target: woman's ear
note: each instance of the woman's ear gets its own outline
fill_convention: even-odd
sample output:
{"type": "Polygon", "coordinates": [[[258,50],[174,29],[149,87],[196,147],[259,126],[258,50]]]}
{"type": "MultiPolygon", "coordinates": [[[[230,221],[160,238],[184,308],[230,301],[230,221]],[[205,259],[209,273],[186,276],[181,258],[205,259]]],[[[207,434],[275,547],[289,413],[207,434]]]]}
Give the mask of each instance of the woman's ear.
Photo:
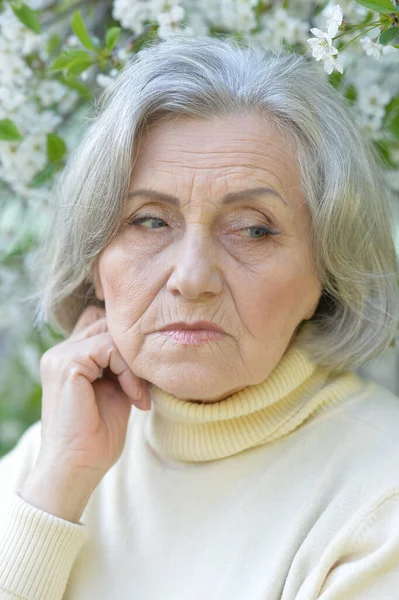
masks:
{"type": "Polygon", "coordinates": [[[97,299],[104,301],[104,294],[100,276],[99,274],[98,265],[96,265],[93,269],[93,277],[95,292],[97,299]]]}

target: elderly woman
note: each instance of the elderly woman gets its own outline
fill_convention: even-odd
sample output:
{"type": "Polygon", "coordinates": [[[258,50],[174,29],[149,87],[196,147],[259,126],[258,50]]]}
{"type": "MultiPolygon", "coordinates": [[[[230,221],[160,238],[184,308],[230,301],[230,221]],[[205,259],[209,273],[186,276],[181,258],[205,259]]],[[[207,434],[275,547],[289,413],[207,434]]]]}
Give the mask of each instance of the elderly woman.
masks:
{"type": "Polygon", "coordinates": [[[386,350],[396,334],[398,321],[397,258],[393,241],[392,208],[378,159],[358,129],[349,108],[314,65],[295,53],[241,46],[229,39],[177,37],[145,46],[104,93],[97,113],[56,187],[57,209],[37,268],[42,294],[36,322],[53,321],[66,337],[41,357],[42,419],[27,430],[13,450],[0,461],[0,598],[29,600],[182,599],[277,600],[394,600],[399,594],[399,399],[384,387],[359,375],[355,369],[386,350]]]}

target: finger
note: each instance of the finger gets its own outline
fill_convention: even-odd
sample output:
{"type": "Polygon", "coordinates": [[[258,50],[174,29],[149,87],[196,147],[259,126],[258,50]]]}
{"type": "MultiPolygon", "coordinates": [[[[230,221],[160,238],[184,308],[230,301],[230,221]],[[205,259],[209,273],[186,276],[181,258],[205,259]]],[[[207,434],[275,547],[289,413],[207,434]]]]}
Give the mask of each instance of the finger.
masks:
{"type": "Polygon", "coordinates": [[[127,396],[137,402],[145,408],[148,396],[149,399],[148,384],[146,380],[139,377],[133,372],[124,360],[115,345],[114,345],[110,354],[109,367],[110,371],[117,376],[121,387],[127,396]]]}
{"type": "Polygon", "coordinates": [[[132,402],[132,393],[134,401],[133,404],[139,408],[145,410],[149,409],[148,408],[147,398],[150,399],[148,388],[148,381],[144,380],[133,374],[137,379],[137,387],[134,381],[133,386],[133,390],[127,393],[126,389],[132,390],[132,386],[131,382],[125,380],[127,373],[119,375],[119,377],[108,368],[105,368],[103,374],[103,379],[110,380],[119,386],[128,398],[131,404],[132,402]]]}
{"type": "Polygon", "coordinates": [[[106,313],[104,308],[98,306],[90,305],[83,311],[76,323],[70,336],[72,338],[77,339],[84,330],[88,327],[100,320],[106,318],[106,313]]]}
{"type": "Polygon", "coordinates": [[[97,320],[87,326],[83,329],[77,332],[69,338],[75,341],[83,340],[96,335],[102,333],[108,332],[108,327],[107,318],[105,317],[97,320]]]}
{"type": "Polygon", "coordinates": [[[139,377],[132,372],[130,368],[128,368],[118,376],[119,382],[122,389],[128,397],[133,399],[136,406],[145,410],[149,409],[148,403],[150,400],[150,396],[148,388],[148,381],[139,377]]]}
{"type": "Polygon", "coordinates": [[[147,381],[140,378],[134,374],[123,358],[112,339],[108,331],[88,338],[79,342],[81,346],[74,362],[74,372],[78,366],[78,371],[92,383],[98,378],[102,369],[104,370],[108,368],[118,377],[119,383],[125,393],[133,400],[144,403],[148,394],[147,389],[147,381]]]}
{"type": "Polygon", "coordinates": [[[101,318],[104,318],[106,314],[105,309],[101,307],[92,305],[86,307],[79,317],[73,329],[72,334],[76,333],[81,331],[88,326],[101,318]]]}

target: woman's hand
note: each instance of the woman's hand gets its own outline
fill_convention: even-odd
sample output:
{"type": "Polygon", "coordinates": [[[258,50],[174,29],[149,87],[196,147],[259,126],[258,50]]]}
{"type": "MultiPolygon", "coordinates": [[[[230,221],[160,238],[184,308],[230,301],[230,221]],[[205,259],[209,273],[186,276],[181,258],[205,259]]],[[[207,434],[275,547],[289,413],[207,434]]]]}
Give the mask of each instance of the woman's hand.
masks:
{"type": "MultiPolygon", "coordinates": [[[[25,483],[21,497],[32,504],[38,505],[27,497],[27,490],[42,488],[54,485],[59,489],[55,502],[55,511],[50,511],[41,491],[40,508],[64,518],[66,514],[73,515],[75,520],[79,517],[92,492],[110,468],[117,462],[123,451],[132,404],[143,410],[148,409],[150,400],[146,381],[136,376],[124,361],[108,331],[105,310],[99,307],[89,306],[81,315],[70,337],[43,354],[40,365],[43,394],[42,399],[42,411],[41,446],[35,467],[25,483]],[[64,501],[58,495],[63,495],[74,508],[69,511],[65,506],[65,511],[56,503],[64,501]],[[76,491],[76,497],[71,496],[71,485],[76,491]],[[104,373],[99,380],[102,368],[104,373]]],[[[48,496],[54,498],[54,489],[48,496]]]]}

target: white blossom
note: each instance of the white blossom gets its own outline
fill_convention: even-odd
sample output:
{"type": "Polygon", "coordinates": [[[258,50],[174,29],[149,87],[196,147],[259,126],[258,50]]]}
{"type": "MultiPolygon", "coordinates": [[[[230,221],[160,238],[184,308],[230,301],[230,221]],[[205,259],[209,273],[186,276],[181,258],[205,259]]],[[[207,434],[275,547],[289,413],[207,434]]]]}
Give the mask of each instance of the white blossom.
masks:
{"type": "Polygon", "coordinates": [[[318,61],[322,61],[326,72],[329,74],[335,69],[341,73],[343,72],[343,66],[333,57],[338,55],[338,51],[332,44],[332,40],[331,36],[328,32],[324,32],[317,28],[311,28],[310,31],[317,37],[313,38],[309,38],[307,41],[311,48],[313,57],[318,61]]]}
{"type": "Polygon", "coordinates": [[[194,16],[194,20],[198,20],[198,14],[201,19],[209,24],[217,24],[221,22],[223,18],[220,8],[220,4],[214,0],[201,0],[200,4],[198,0],[185,0],[184,4],[187,8],[187,12],[188,18],[191,22],[191,17],[194,16]]]}
{"type": "Polygon", "coordinates": [[[179,5],[174,5],[169,12],[160,12],[157,16],[157,21],[161,27],[163,26],[172,27],[177,24],[178,24],[183,20],[185,12],[183,7],[179,5]]]}
{"type": "Polygon", "coordinates": [[[126,48],[121,48],[116,51],[116,55],[120,61],[125,61],[129,58],[130,54],[126,48]]]}
{"type": "Polygon", "coordinates": [[[386,55],[391,53],[395,53],[397,59],[397,54],[395,49],[390,45],[384,45],[374,41],[371,37],[367,36],[362,36],[359,41],[367,55],[372,57],[375,59],[380,59],[382,55],[386,55]]]}
{"type": "Polygon", "coordinates": [[[18,111],[14,113],[10,113],[10,118],[14,120],[23,135],[26,135],[31,133],[42,132],[48,133],[53,131],[62,121],[61,116],[54,112],[47,109],[40,112],[39,113],[35,105],[29,102],[24,104],[19,107],[18,111]]]}
{"type": "Polygon", "coordinates": [[[81,43],[78,37],[74,34],[72,34],[66,38],[65,43],[66,46],[69,47],[73,48],[81,45],[81,43]]]}
{"type": "Polygon", "coordinates": [[[26,85],[28,81],[33,77],[33,72],[18,53],[12,54],[4,53],[2,57],[0,52],[0,85],[5,87],[10,86],[22,87],[26,85]]]}
{"type": "Polygon", "coordinates": [[[374,139],[378,139],[382,124],[383,118],[380,114],[376,112],[375,114],[371,113],[367,113],[359,112],[357,116],[357,120],[363,131],[370,137],[374,139]]]}
{"type": "Polygon", "coordinates": [[[19,21],[14,14],[10,7],[6,5],[2,13],[0,13],[0,23],[1,37],[4,43],[5,41],[12,52],[25,56],[35,51],[46,51],[46,45],[48,37],[47,33],[41,34],[36,34],[19,21]]]}
{"type": "Polygon", "coordinates": [[[257,39],[262,42],[273,47],[279,47],[283,39],[290,44],[294,44],[298,42],[305,42],[309,31],[309,25],[308,23],[290,15],[286,9],[279,7],[277,9],[262,16],[261,21],[262,31],[256,35],[257,39]]]}
{"type": "Polygon", "coordinates": [[[323,14],[327,18],[326,25],[326,30],[323,31],[316,27],[309,29],[316,37],[307,39],[307,43],[311,46],[312,54],[316,61],[322,61],[325,70],[329,75],[335,70],[343,74],[343,65],[333,57],[338,56],[338,49],[333,46],[332,41],[336,35],[342,23],[343,17],[341,8],[339,4],[326,7],[323,14]]]}
{"type": "Polygon", "coordinates": [[[382,118],[385,113],[385,107],[390,101],[392,97],[391,94],[380,86],[372,85],[362,88],[359,92],[358,100],[357,104],[361,112],[364,114],[370,115],[375,118],[382,118]]]}
{"type": "Polygon", "coordinates": [[[331,36],[328,32],[324,32],[317,28],[311,28],[310,30],[316,37],[307,39],[307,43],[311,46],[312,50],[312,55],[317,61],[322,60],[326,58],[331,55],[338,55],[338,50],[332,46],[332,40],[331,36]]]}
{"type": "MultiPolygon", "coordinates": [[[[176,3],[171,4],[162,0],[157,4],[162,10],[158,13],[153,15],[159,26],[158,29],[158,36],[162,39],[166,39],[172,36],[176,33],[183,34],[185,31],[191,35],[192,31],[190,27],[183,26],[183,21],[185,14],[185,10],[180,4],[176,3]]],[[[157,5],[153,3],[152,7],[153,11],[157,5]]]]}
{"type": "Polygon", "coordinates": [[[331,56],[328,56],[323,59],[323,64],[325,71],[329,74],[330,74],[335,70],[342,74],[343,72],[343,65],[338,61],[331,56]]]}
{"type": "Polygon", "coordinates": [[[66,94],[61,100],[58,105],[58,113],[61,115],[65,115],[71,112],[73,108],[77,105],[79,99],[79,95],[77,91],[69,89],[66,94]]]}
{"type": "Polygon", "coordinates": [[[13,111],[23,104],[25,97],[18,89],[13,89],[10,87],[4,86],[0,86],[0,118],[4,118],[11,111],[13,111]]]}
{"type": "Polygon", "coordinates": [[[96,78],[97,83],[99,86],[104,88],[108,86],[113,81],[112,77],[102,74],[98,74],[96,78]]]}
{"type": "Polygon", "coordinates": [[[77,92],[67,89],[58,82],[47,80],[38,80],[33,69],[40,66],[40,61],[31,55],[32,69],[26,63],[26,57],[34,52],[38,54],[41,60],[46,60],[48,56],[47,48],[48,32],[38,35],[21,23],[14,14],[8,4],[0,15],[0,118],[12,119],[24,137],[23,141],[13,144],[0,141],[0,168],[1,176],[16,194],[29,199],[36,196],[36,191],[27,189],[27,185],[35,174],[47,164],[46,133],[54,130],[62,120],[61,116],[52,111],[42,109],[58,102],[63,95],[67,97],[77,92]]]}
{"type": "MultiPolygon", "coordinates": [[[[160,13],[164,13],[168,14],[173,12],[177,7],[181,8],[181,0],[151,0],[150,5],[153,20],[155,21],[160,13]]],[[[179,20],[180,11],[177,11],[176,16],[179,20]]]]}
{"type": "MultiPolygon", "coordinates": [[[[198,12],[193,11],[192,13],[188,13],[187,18],[188,26],[192,32],[192,35],[198,36],[202,36],[209,35],[210,31],[208,22],[204,15],[198,12]]],[[[187,29],[185,34],[188,35],[187,29]]]]}
{"type": "Polygon", "coordinates": [[[143,30],[145,22],[152,20],[152,8],[151,3],[143,0],[114,0],[112,13],[113,19],[120,21],[122,27],[131,30],[133,33],[138,34],[143,30]]]}
{"type": "Polygon", "coordinates": [[[336,3],[332,8],[328,8],[326,12],[327,20],[326,26],[328,33],[332,38],[336,36],[338,30],[342,23],[343,17],[342,11],[340,5],[336,3]]]}
{"type": "Polygon", "coordinates": [[[59,102],[69,91],[67,87],[56,80],[46,80],[41,82],[37,87],[36,94],[42,106],[47,107],[59,102]]]}
{"type": "Polygon", "coordinates": [[[47,152],[46,148],[47,142],[45,133],[36,133],[27,137],[22,141],[17,144],[8,144],[2,141],[0,151],[0,155],[3,168],[3,176],[6,180],[11,182],[17,172],[19,180],[25,183],[30,182],[34,175],[39,171],[44,168],[47,162],[47,152]]]}
{"type": "Polygon", "coordinates": [[[253,9],[254,9],[254,3],[250,0],[219,0],[219,2],[214,4],[218,7],[218,12],[213,14],[213,24],[223,28],[243,32],[250,32],[256,25],[256,20],[253,9]]]}

